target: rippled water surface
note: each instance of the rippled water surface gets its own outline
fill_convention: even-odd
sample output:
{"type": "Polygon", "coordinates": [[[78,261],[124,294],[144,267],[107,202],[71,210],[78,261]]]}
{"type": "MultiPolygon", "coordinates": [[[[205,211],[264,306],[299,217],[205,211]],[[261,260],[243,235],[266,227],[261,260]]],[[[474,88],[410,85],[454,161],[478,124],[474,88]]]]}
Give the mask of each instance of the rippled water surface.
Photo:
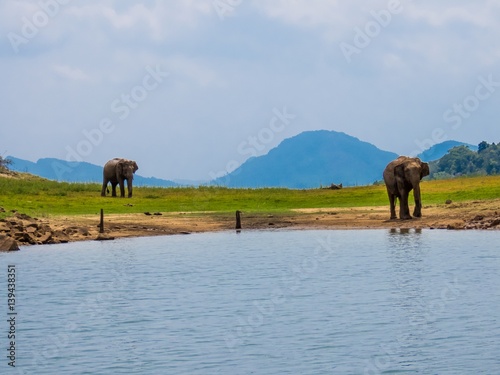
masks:
{"type": "Polygon", "coordinates": [[[495,374],[500,372],[500,232],[483,232],[358,230],[354,231],[286,231],[223,233],[131,239],[100,243],[94,242],[25,248],[15,253],[0,253],[4,322],[0,326],[3,348],[7,348],[7,264],[15,264],[17,276],[16,369],[10,368],[4,355],[0,358],[0,373],[16,374],[323,374],[495,374]]]}

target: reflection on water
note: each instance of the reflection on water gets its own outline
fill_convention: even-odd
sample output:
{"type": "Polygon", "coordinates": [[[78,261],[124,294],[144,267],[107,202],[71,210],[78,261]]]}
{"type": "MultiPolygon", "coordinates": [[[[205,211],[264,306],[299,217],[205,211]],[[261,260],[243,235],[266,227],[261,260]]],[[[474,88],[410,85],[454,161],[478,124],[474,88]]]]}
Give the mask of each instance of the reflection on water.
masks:
{"type": "Polygon", "coordinates": [[[429,249],[420,229],[390,229],[387,237],[389,245],[387,249],[389,255],[391,278],[393,285],[392,292],[395,297],[395,309],[398,321],[398,330],[394,332],[393,340],[390,346],[393,353],[397,353],[398,359],[401,363],[413,364],[410,369],[414,371],[422,371],[422,363],[415,361],[420,351],[419,345],[424,339],[430,328],[427,324],[422,325],[415,329],[415,322],[420,322],[427,312],[430,301],[425,289],[425,262],[429,249]]]}
{"type": "Polygon", "coordinates": [[[415,229],[411,228],[393,228],[389,230],[388,237],[389,242],[397,249],[403,251],[413,248],[418,248],[421,242],[422,229],[418,228],[415,229]]]}
{"type": "Polygon", "coordinates": [[[424,239],[422,235],[422,230],[401,228],[402,229],[390,229],[387,238],[387,250],[391,266],[390,269],[394,285],[397,289],[402,291],[404,296],[408,296],[409,300],[420,294],[418,286],[423,274],[425,265],[425,259],[429,252],[428,240],[424,239]]]}
{"type": "Polygon", "coordinates": [[[500,303],[500,256],[498,248],[498,232],[454,232],[407,229],[389,230],[327,231],[253,231],[133,239],[101,243],[78,243],[49,247],[30,247],[16,253],[0,254],[2,262],[17,265],[19,295],[19,338],[18,367],[20,374],[236,374],[352,374],[419,373],[425,374],[496,373],[499,367],[500,329],[498,314],[500,303]]]}

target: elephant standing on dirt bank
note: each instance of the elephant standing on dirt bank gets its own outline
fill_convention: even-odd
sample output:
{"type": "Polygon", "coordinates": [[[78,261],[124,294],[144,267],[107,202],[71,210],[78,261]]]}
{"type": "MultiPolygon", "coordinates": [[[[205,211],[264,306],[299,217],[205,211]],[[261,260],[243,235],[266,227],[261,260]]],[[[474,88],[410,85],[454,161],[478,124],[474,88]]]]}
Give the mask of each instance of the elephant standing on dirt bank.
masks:
{"type": "Polygon", "coordinates": [[[413,158],[401,156],[388,164],[383,173],[383,177],[385,182],[390,202],[391,220],[396,219],[395,202],[397,197],[400,201],[400,219],[404,220],[413,218],[410,214],[408,198],[410,192],[413,188],[414,194],[415,206],[413,216],[417,217],[421,217],[421,212],[422,204],[419,184],[421,179],[430,174],[429,165],[418,158],[413,158]]]}
{"type": "Polygon", "coordinates": [[[104,165],[103,172],[103,183],[101,192],[101,196],[106,196],[107,186],[110,181],[112,188],[112,196],[116,198],[116,187],[119,183],[120,189],[120,196],[125,197],[124,180],[127,180],[128,194],[128,198],[132,197],[133,185],[133,175],[138,169],[137,163],[135,161],[121,158],[115,158],[110,160],[104,165]]]}

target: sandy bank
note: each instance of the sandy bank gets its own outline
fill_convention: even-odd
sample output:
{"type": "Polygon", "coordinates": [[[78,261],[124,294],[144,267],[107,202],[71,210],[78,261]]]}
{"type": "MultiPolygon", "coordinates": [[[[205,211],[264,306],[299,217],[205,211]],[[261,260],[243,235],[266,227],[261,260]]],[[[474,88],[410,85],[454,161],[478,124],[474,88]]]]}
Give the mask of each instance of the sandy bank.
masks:
{"type": "MultiPolygon", "coordinates": [[[[464,229],[500,229],[500,199],[485,201],[475,201],[423,207],[423,218],[405,221],[395,220],[388,220],[389,211],[387,206],[373,207],[306,209],[294,210],[285,214],[272,214],[242,213],[242,230],[265,230],[281,228],[298,229],[368,229],[397,228],[464,229]]],[[[137,214],[105,215],[105,236],[114,238],[182,234],[229,230],[233,230],[235,226],[235,215],[205,212],[199,213],[178,212],[153,215],[137,214]]],[[[47,218],[34,218],[18,213],[11,217],[0,221],[0,235],[16,240],[19,245],[38,244],[52,244],[85,240],[95,240],[99,234],[99,215],[75,216],[58,216],[47,218]]]]}

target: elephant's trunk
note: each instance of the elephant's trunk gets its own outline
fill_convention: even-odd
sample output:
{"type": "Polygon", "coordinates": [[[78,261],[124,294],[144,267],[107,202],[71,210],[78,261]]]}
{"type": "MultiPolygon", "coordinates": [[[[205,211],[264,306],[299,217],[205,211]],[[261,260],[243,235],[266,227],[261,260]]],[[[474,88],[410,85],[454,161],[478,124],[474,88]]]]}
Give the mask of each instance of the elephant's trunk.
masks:
{"type": "Polygon", "coordinates": [[[133,189],[133,177],[129,177],[127,180],[128,197],[130,198],[132,197],[133,189]]]}

